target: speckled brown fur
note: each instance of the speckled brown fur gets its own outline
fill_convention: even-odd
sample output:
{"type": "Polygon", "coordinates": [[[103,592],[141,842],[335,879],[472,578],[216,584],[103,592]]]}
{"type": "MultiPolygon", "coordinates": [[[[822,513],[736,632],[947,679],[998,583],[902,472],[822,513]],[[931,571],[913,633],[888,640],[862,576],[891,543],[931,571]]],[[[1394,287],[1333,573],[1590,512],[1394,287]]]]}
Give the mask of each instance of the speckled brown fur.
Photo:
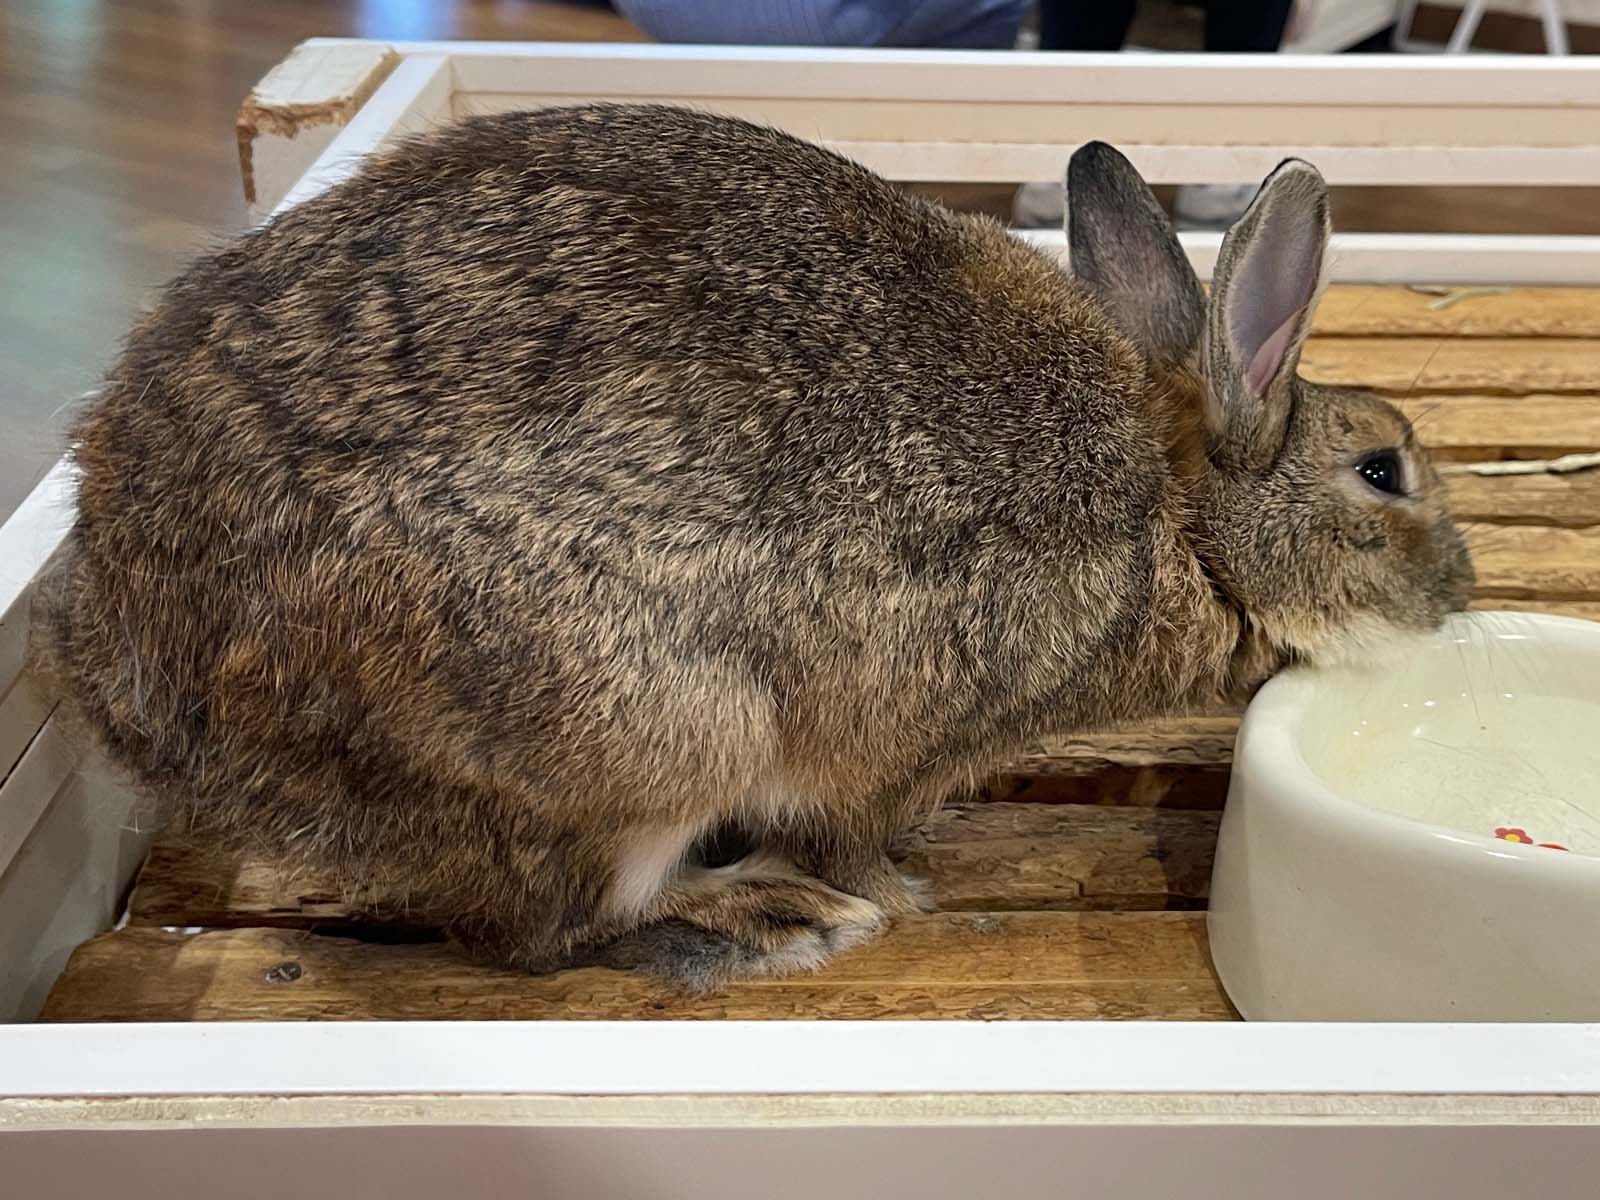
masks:
{"type": "MultiPolygon", "coordinates": [[[[1207,419],[1198,343],[1171,354],[1111,314],[1138,311],[1102,280],[1075,281],[986,221],[953,215],[821,150],[766,129],[675,109],[593,107],[476,119],[383,155],[339,186],[188,269],[141,324],[79,433],[80,515],[50,603],[50,654],[114,757],[202,837],[256,843],[395,881],[486,957],[536,971],[596,958],[696,983],[812,965],[919,902],[884,854],[897,833],[1029,739],[1206,702],[1252,685],[1294,649],[1292,636],[1264,638],[1251,595],[1286,612],[1326,591],[1330,628],[1374,614],[1426,626],[1445,606],[1414,599],[1426,587],[1454,602],[1461,563],[1429,554],[1447,516],[1364,516],[1391,541],[1372,569],[1403,559],[1418,579],[1385,592],[1329,584],[1355,550],[1236,556],[1235,540],[1271,541],[1284,486],[1333,486],[1214,466],[1227,436],[1207,419]],[[732,827],[755,848],[721,866],[697,848],[732,827]]],[[[1160,328],[1198,338],[1197,287],[1177,287],[1160,328]]],[[[1085,168],[1130,189],[1127,164],[1093,152],[1085,168]]],[[[1325,438],[1322,408],[1291,421],[1292,437],[1325,438]]],[[[1161,222],[1124,238],[1171,238],[1161,222]]]]}

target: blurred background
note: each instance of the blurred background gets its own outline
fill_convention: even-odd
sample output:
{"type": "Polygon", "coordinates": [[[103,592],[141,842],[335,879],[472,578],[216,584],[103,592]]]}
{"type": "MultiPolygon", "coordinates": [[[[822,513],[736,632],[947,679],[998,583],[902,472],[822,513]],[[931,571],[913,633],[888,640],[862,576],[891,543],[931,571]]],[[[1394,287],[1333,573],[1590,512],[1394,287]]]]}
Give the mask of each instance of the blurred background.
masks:
{"type": "MultiPolygon", "coordinates": [[[[61,451],[72,402],[96,384],[142,305],[192,254],[245,224],[233,118],[245,94],[295,43],[308,37],[634,41],[691,28],[657,0],[618,0],[640,25],[607,4],[539,0],[0,0],[0,448],[0,518],[8,514],[61,451]]],[[[1494,189],[1353,188],[1336,190],[1336,223],[1341,230],[1600,233],[1600,205],[1589,191],[1508,186],[1494,189]]],[[[1026,8],[1013,43],[1024,48],[1125,48],[1132,52],[1204,49],[1230,19],[1252,37],[1264,5],[1212,0],[1212,7],[1163,1],[1082,0],[1081,4],[1026,8]]],[[[1288,14],[1270,34],[1282,53],[1436,53],[1465,28],[1461,5],[1384,0],[1278,0],[1288,14]]],[[[1600,0],[1491,0],[1471,8],[1470,52],[1545,53],[1552,12],[1571,53],[1600,53],[1600,0]]],[[[1013,216],[1016,188],[931,187],[951,204],[1013,216]]],[[[699,6],[701,23],[737,25],[762,5],[726,0],[699,6]]]]}

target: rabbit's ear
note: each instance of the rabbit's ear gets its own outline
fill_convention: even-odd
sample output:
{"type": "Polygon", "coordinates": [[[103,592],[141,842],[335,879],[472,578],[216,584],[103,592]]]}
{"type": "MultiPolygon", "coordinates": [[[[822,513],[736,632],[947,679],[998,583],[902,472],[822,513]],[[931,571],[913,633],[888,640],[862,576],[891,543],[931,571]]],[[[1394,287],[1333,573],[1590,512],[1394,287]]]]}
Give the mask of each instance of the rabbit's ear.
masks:
{"type": "Polygon", "coordinates": [[[1205,362],[1213,428],[1224,448],[1243,464],[1261,465],[1272,460],[1282,446],[1292,402],[1291,387],[1321,286],[1323,262],[1330,231],[1328,190],[1319,172],[1308,163],[1290,158],[1265,180],[1252,204],[1223,240],[1212,281],[1205,362]]]}
{"type": "Polygon", "coordinates": [[[1203,292],[1163,210],[1133,165],[1113,147],[1099,141],[1079,147],[1069,162],[1066,183],[1067,232],[1072,272],[1083,281],[1106,307],[1118,328],[1137,343],[1147,357],[1160,365],[1171,365],[1191,354],[1200,344],[1206,312],[1203,292]]]}

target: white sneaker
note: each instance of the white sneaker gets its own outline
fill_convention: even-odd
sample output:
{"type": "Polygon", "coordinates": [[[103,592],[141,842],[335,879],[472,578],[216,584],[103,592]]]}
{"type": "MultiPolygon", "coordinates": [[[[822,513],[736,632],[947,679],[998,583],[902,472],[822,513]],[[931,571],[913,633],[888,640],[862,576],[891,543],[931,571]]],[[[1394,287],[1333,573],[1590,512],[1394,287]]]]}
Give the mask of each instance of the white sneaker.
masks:
{"type": "MultiPolygon", "coordinates": [[[[1225,231],[1247,210],[1258,189],[1258,184],[1209,185],[1183,185],[1178,188],[1174,205],[1174,225],[1179,230],[1225,231]]],[[[1063,227],[1065,206],[1064,187],[1059,183],[1028,183],[1020,186],[1014,196],[1011,224],[1018,229],[1054,229],[1063,227]]]]}
{"type": "Polygon", "coordinates": [[[1064,189],[1062,183],[1029,183],[1021,185],[1014,196],[1012,215],[1012,227],[1023,229],[1058,229],[1064,226],[1064,189]]]}
{"type": "Polygon", "coordinates": [[[1258,189],[1257,185],[1250,184],[1232,185],[1183,185],[1178,188],[1174,205],[1174,223],[1179,230],[1200,230],[1223,231],[1230,227],[1248,208],[1258,189]]]}

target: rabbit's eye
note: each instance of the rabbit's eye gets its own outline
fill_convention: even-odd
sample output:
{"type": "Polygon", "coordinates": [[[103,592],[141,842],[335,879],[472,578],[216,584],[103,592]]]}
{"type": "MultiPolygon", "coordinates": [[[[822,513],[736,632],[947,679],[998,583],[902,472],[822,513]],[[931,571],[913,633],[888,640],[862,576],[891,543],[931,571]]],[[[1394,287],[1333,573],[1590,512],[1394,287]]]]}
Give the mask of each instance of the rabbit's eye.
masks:
{"type": "Polygon", "coordinates": [[[1356,465],[1356,470],[1369,485],[1385,495],[1403,495],[1402,465],[1398,453],[1392,449],[1385,449],[1366,455],[1356,465]]]}

